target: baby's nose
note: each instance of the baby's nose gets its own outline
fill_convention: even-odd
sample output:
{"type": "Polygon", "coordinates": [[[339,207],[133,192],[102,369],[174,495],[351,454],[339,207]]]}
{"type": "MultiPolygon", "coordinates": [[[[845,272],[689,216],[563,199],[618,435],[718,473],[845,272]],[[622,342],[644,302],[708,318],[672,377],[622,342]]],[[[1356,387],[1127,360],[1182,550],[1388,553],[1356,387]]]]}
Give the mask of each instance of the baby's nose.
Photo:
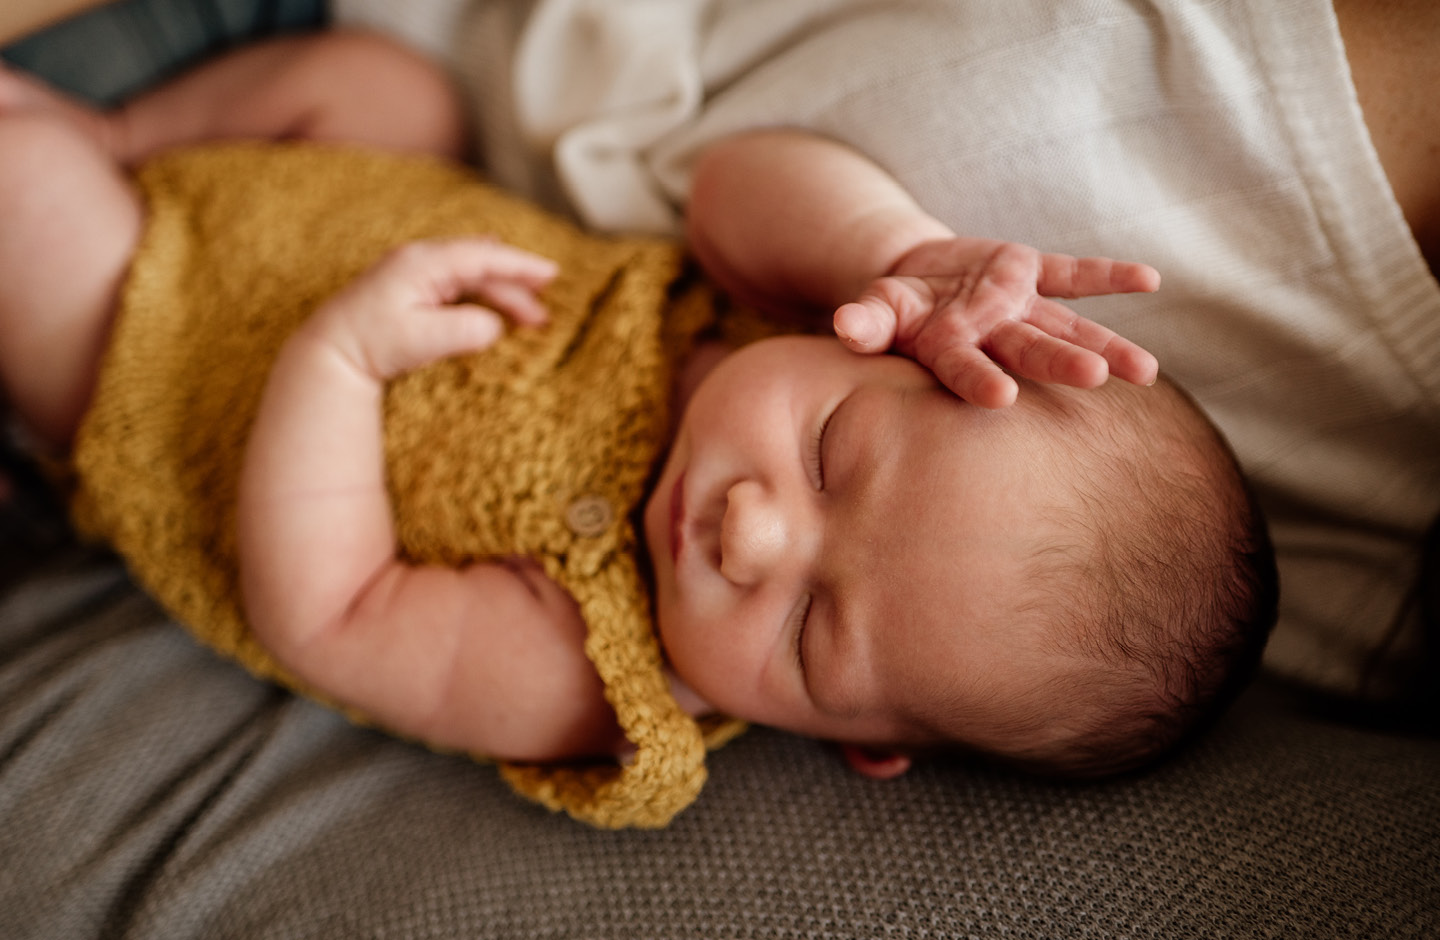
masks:
{"type": "Polygon", "coordinates": [[[798,513],[787,511],[784,501],[757,482],[747,480],[734,484],[727,492],[727,506],[721,525],[721,574],[733,583],[748,586],[753,585],[788,559],[793,561],[803,549],[803,526],[797,520],[798,513]]]}

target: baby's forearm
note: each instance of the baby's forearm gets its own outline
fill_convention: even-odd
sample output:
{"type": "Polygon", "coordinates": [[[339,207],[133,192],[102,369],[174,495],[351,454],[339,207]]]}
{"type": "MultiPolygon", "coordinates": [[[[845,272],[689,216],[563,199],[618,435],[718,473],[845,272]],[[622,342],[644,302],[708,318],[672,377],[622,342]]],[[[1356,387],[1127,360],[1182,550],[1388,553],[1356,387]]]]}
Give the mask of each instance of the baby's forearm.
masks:
{"type": "Polygon", "coordinates": [[[242,584],[247,616],[262,641],[282,647],[302,647],[340,620],[362,591],[394,558],[394,533],[384,476],[381,406],[382,384],[355,369],[309,329],[302,329],[283,349],[270,376],[248,443],[240,490],[238,527],[242,584]]]}
{"type": "Polygon", "coordinates": [[[733,294],[770,312],[783,313],[799,310],[825,316],[857,295],[868,283],[885,274],[906,251],[925,241],[950,237],[950,230],[921,209],[888,173],[846,145],[799,131],[780,130],[751,133],[724,140],[708,149],[697,165],[687,217],[687,232],[692,248],[711,275],[733,294]]]}

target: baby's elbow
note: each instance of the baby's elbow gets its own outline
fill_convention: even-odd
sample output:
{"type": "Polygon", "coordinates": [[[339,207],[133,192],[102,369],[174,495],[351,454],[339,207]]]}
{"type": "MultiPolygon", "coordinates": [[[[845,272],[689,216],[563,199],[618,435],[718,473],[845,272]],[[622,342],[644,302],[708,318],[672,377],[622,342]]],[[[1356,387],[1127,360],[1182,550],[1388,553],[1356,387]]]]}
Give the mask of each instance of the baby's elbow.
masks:
{"type": "Polygon", "coordinates": [[[495,759],[519,763],[547,763],[612,758],[626,750],[627,742],[611,709],[601,698],[598,704],[591,702],[579,707],[546,707],[537,700],[535,709],[523,707],[508,715],[503,727],[492,727],[490,747],[484,752],[495,759]]]}
{"type": "Polygon", "coordinates": [[[474,622],[459,630],[447,674],[434,705],[425,739],[468,752],[514,762],[543,762],[611,756],[624,746],[617,719],[606,699],[604,684],[584,652],[586,628],[577,606],[563,590],[539,573],[519,567],[477,566],[460,575],[485,602],[485,628],[474,622]]]}
{"type": "Polygon", "coordinates": [[[542,763],[611,757],[621,752],[626,744],[614,712],[604,697],[603,684],[587,660],[584,664],[552,662],[547,670],[530,669],[523,663],[469,681],[485,681],[488,685],[481,704],[473,701],[474,688],[456,690],[455,699],[471,699],[470,708],[452,710],[431,727],[430,739],[453,738],[464,751],[500,760],[523,763],[542,763]]]}

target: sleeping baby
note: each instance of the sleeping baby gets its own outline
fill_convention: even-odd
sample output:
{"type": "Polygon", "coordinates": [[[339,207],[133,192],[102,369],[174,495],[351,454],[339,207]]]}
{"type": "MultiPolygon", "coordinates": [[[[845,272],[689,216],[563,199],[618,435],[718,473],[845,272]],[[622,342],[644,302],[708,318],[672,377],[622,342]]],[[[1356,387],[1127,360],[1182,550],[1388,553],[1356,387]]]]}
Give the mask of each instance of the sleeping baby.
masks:
{"type": "Polygon", "coordinates": [[[987,326],[980,341],[951,332],[956,361],[987,360],[967,401],[910,358],[856,353],[837,338],[759,330],[689,271],[680,248],[664,241],[596,237],[488,186],[454,162],[464,136],[445,82],[416,57],[372,37],[339,33],[242,48],[112,114],[91,113],[14,74],[0,75],[0,197],[10,237],[0,237],[0,373],[9,402],[36,439],[69,462],[76,524],[115,546],[145,586],[198,637],[252,670],[384,728],[439,748],[496,758],[520,792],[600,826],[662,825],[697,796],[706,752],[749,721],[838,742],[852,767],[878,778],[902,773],[916,756],[957,749],[1044,774],[1095,776],[1138,768],[1170,752],[1212,720],[1252,672],[1274,613],[1275,581],[1264,526],[1223,439],[1179,389],[1157,381],[1145,353],[1044,298],[1154,289],[1154,273],[1142,265],[1041,254],[1017,245],[939,237],[929,270],[863,277],[851,297],[904,323],[931,308],[987,326]],[[293,139],[170,147],[223,137],[293,139]]]}

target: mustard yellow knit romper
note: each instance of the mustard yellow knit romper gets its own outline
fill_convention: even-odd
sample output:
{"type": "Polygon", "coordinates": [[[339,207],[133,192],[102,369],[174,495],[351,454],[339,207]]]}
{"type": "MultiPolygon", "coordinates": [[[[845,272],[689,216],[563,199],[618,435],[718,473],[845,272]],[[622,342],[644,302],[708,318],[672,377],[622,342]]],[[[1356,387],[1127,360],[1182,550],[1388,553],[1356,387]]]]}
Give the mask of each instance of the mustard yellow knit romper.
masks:
{"type": "Polygon", "coordinates": [[[272,358],[288,334],[320,303],[394,246],[413,239],[483,233],[559,261],[561,274],[543,295],[553,319],[545,329],[512,331],[492,349],[432,365],[389,384],[384,403],[387,468],[402,557],[416,562],[455,564],[518,553],[533,556],[577,600],[588,626],[587,652],[636,754],[622,766],[503,766],[501,771],[518,792],[600,827],[660,826],[694,800],[705,778],[704,749],[734,735],[733,721],[703,731],[670,697],[651,623],[633,515],[666,444],[671,369],[714,313],[709,292],[685,282],[679,249],[662,241],[596,238],[480,182],[471,172],[439,161],[312,144],[225,144],[174,153],[152,161],[137,176],[149,215],[92,405],[75,442],[73,513],[80,530],[107,541],[123,556],[136,579],[201,640],[255,673],[323,701],[258,645],[244,624],[237,581],[235,495],[243,447],[272,358]]]}

